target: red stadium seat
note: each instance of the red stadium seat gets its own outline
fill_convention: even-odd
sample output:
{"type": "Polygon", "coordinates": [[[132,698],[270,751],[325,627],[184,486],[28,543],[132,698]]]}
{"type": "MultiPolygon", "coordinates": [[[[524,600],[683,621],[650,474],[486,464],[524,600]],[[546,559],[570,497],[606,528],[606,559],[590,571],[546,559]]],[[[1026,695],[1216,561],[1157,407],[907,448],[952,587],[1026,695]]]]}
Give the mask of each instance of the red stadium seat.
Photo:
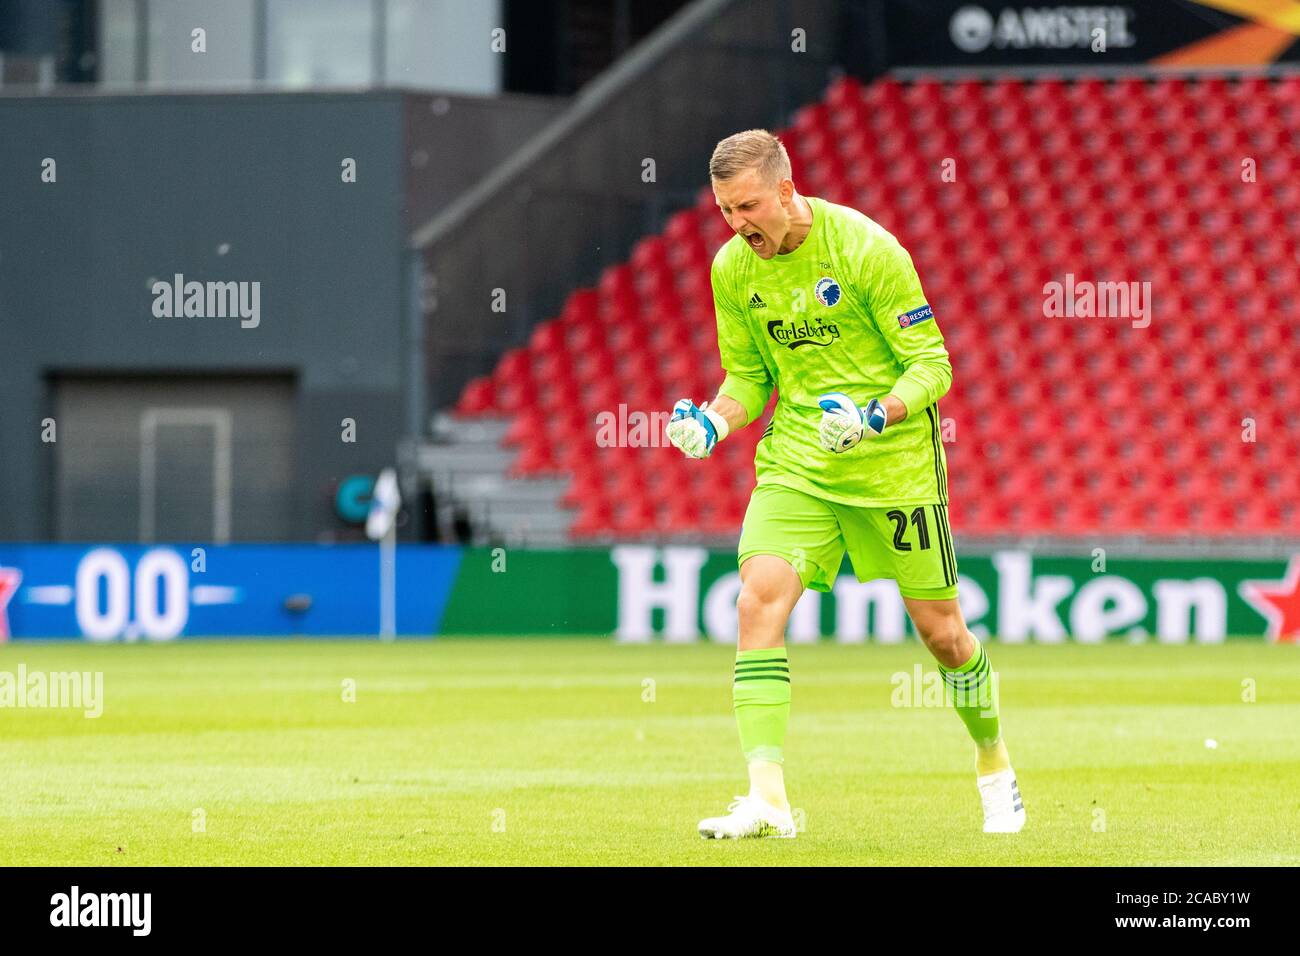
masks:
{"type": "Polygon", "coordinates": [[[481,376],[472,380],[464,389],[455,407],[456,413],[467,416],[472,416],[495,410],[496,406],[495,392],[492,378],[488,376],[481,376]]]}
{"type": "MultiPolygon", "coordinates": [[[[1300,535],[1300,430],[1293,411],[1300,403],[1300,215],[1300,78],[1244,77],[1082,79],[835,82],[821,101],[801,107],[785,134],[804,192],[857,206],[897,234],[911,253],[947,339],[954,366],[954,386],[942,409],[958,426],[957,442],[949,446],[952,523],[961,533],[1300,535]],[[1136,315],[1047,316],[1045,285],[1069,276],[1076,282],[1150,282],[1149,323],[1135,327],[1136,315]],[[937,174],[944,157],[957,159],[957,182],[943,182],[937,174]],[[1257,158],[1256,182],[1241,180],[1244,156],[1257,158]],[[1243,418],[1255,421],[1257,441],[1242,441],[1243,418]]],[[[513,417],[504,442],[520,448],[512,474],[573,474],[564,502],[579,508],[571,533],[576,541],[652,535],[735,534],[753,485],[752,453],[762,427],[757,423],[726,442],[706,468],[663,448],[605,449],[595,462],[590,453],[595,414],[618,407],[664,409],[679,395],[707,395],[721,378],[708,270],[714,251],[731,236],[705,187],[692,206],[672,215],[661,234],[643,237],[625,263],[606,268],[596,287],[570,294],[558,319],[537,325],[526,348],[505,353],[493,374],[470,381],[454,407],[458,415],[505,414],[513,417]]]]}

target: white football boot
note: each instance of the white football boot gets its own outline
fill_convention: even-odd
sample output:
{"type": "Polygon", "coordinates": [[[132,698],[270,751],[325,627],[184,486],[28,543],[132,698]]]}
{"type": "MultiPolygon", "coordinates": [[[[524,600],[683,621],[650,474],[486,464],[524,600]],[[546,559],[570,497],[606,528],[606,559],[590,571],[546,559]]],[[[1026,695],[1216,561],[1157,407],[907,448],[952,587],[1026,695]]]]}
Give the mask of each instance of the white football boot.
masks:
{"type": "Polygon", "coordinates": [[[1018,833],[1025,825],[1027,817],[1013,769],[1009,768],[992,774],[977,776],[977,784],[982,800],[985,819],[983,830],[987,833],[1018,833]]]}
{"type": "Polygon", "coordinates": [[[697,825],[700,835],[707,839],[774,837],[779,838],[795,838],[796,830],[791,812],[779,810],[759,798],[751,796],[737,797],[728,807],[728,815],[704,819],[697,825]]]}

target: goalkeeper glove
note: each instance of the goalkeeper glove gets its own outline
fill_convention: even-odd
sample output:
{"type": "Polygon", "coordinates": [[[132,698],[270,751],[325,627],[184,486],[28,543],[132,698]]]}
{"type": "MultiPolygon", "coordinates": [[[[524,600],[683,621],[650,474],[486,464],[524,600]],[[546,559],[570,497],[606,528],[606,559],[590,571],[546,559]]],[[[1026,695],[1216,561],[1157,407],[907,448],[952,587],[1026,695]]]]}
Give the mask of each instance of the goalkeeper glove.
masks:
{"type": "Polygon", "coordinates": [[[830,392],[819,397],[818,404],[824,410],[819,429],[819,440],[823,449],[835,453],[844,452],[858,444],[864,437],[874,437],[880,435],[886,426],[888,417],[885,407],[876,399],[872,398],[865,408],[860,408],[847,396],[841,393],[830,392]]]}
{"type": "Polygon", "coordinates": [[[708,403],[698,407],[691,399],[681,399],[675,403],[666,431],[668,439],[689,458],[707,458],[717,443],[727,437],[729,430],[728,422],[719,414],[708,408],[708,403]]]}

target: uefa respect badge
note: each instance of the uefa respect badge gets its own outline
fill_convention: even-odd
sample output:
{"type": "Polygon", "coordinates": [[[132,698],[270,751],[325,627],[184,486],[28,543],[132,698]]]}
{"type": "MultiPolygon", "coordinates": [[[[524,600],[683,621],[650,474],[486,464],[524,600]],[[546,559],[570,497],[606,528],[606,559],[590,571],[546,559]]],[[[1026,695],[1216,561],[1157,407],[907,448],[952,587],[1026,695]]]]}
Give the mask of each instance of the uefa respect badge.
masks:
{"type": "Polygon", "coordinates": [[[899,315],[897,318],[900,328],[906,329],[929,320],[933,319],[933,313],[931,308],[928,304],[924,304],[917,308],[899,315]]]}

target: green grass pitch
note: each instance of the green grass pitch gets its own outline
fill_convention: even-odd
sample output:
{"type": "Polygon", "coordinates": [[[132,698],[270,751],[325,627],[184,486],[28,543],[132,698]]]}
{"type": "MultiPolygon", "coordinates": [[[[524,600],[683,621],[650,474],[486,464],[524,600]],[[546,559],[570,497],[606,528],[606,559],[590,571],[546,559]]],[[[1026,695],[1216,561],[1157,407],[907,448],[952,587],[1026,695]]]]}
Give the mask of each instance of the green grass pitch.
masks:
{"type": "Polygon", "coordinates": [[[988,646],[1000,682],[1004,730],[1030,817],[1020,835],[984,835],[974,777],[972,743],[950,709],[891,707],[892,676],[932,662],[918,644],[791,647],[794,704],[787,746],[786,779],[804,828],[796,840],[703,841],[694,832],[698,818],[719,813],[746,786],[729,699],[733,648],[718,644],[619,646],[607,640],[340,641],[190,641],[167,645],[11,644],[0,648],[0,671],[103,671],[105,712],[96,720],[70,710],[0,709],[0,863],[63,865],[317,864],[944,865],[1299,864],[1300,860],[1300,648],[1239,641],[1220,646],[988,646]],[[356,702],[343,701],[344,681],[355,681],[356,702]],[[1257,699],[1242,700],[1249,679],[1257,699]]]}

